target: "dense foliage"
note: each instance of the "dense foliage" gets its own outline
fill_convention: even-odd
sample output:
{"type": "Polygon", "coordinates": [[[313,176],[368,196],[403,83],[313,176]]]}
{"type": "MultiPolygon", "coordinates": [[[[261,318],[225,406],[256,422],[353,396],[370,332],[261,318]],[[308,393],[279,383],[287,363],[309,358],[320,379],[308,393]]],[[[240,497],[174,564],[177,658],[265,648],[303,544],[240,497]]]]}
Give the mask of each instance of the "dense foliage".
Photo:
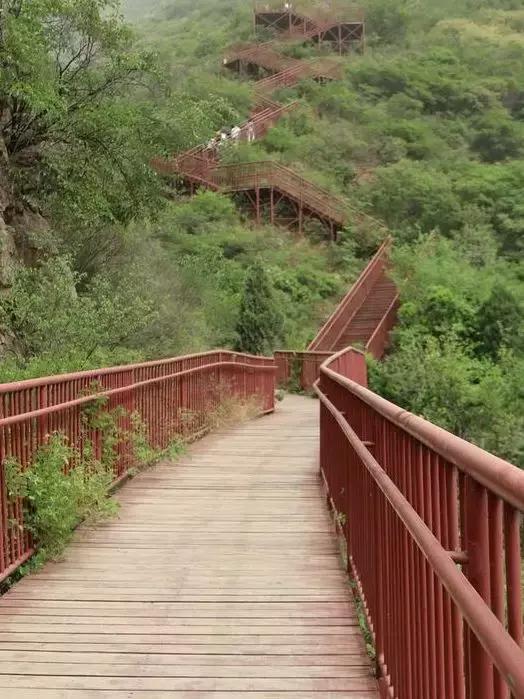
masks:
{"type": "Polygon", "coordinates": [[[241,351],[253,354],[271,353],[279,340],[281,333],[281,316],[276,306],[273,292],[270,281],[260,263],[256,262],[249,269],[246,276],[237,325],[238,339],[237,348],[241,351]]]}
{"type": "MultiPolygon", "coordinates": [[[[219,58],[225,45],[251,37],[251,5],[241,0],[126,0],[130,19],[140,18],[138,41],[120,19],[113,0],[0,0],[4,20],[0,36],[2,135],[9,153],[12,177],[24,202],[43,211],[52,225],[38,269],[21,271],[12,294],[2,301],[2,322],[14,336],[13,359],[3,363],[3,378],[223,345],[239,346],[239,319],[248,271],[257,260],[268,276],[283,323],[273,342],[295,349],[303,348],[334,301],[351,282],[383,236],[383,229],[354,220],[336,246],[327,245],[314,225],[302,241],[271,227],[254,227],[228,199],[212,193],[164,198],[161,181],[151,175],[147,160],[154,154],[187,148],[206,139],[216,129],[246,117],[251,100],[249,83],[222,72],[219,58]]],[[[524,11],[520,0],[366,0],[368,51],[349,55],[345,80],[322,85],[307,81],[277,97],[299,99],[302,105],[258,143],[226,152],[227,160],[275,158],[343,196],[387,225],[396,239],[395,274],[401,293],[400,321],[388,360],[372,367],[373,386],[398,403],[517,462],[523,459],[522,387],[523,357],[524,105],[524,11]]],[[[288,53],[307,57],[316,49],[286,45],[288,53]]]]}

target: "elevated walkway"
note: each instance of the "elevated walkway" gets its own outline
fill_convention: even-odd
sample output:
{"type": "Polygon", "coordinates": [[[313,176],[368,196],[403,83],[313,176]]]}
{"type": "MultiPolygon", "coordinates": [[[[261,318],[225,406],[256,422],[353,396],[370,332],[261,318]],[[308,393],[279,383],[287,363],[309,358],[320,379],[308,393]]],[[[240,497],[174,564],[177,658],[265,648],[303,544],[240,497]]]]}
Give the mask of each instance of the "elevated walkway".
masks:
{"type": "Polygon", "coordinates": [[[0,600],[0,696],[21,699],[197,699],[327,699],[379,699],[366,652],[318,475],[318,403],[299,396],[286,398],[276,413],[221,434],[211,435],[193,446],[177,464],[166,461],[126,484],[118,494],[121,508],[119,519],[97,528],[81,527],[62,562],[47,565],[39,574],[24,579],[0,600]]]}
{"type": "Polygon", "coordinates": [[[290,169],[274,161],[258,162],[219,166],[213,173],[213,179],[224,192],[247,192],[248,202],[254,213],[256,220],[260,222],[265,215],[270,222],[298,228],[299,234],[303,232],[305,218],[316,218],[326,224],[330,230],[332,238],[336,238],[337,231],[342,228],[349,218],[349,212],[344,200],[306,180],[290,169]]]}
{"type": "Polygon", "coordinates": [[[303,61],[286,56],[274,48],[273,42],[267,42],[262,44],[248,43],[237,44],[228,48],[223,59],[223,65],[228,68],[235,70],[241,74],[246,73],[253,72],[253,68],[262,68],[272,73],[277,73],[295,67],[302,65],[303,61]]]}
{"type": "Polygon", "coordinates": [[[241,44],[230,47],[226,52],[223,59],[224,66],[241,74],[250,75],[256,75],[261,69],[271,74],[257,81],[255,88],[255,96],[262,94],[268,95],[280,88],[292,86],[305,79],[313,79],[319,81],[326,81],[340,79],[343,74],[343,66],[333,59],[319,58],[308,60],[300,60],[288,57],[275,49],[274,42],[267,42],[263,44],[241,44]]]}
{"type": "Polygon", "coordinates": [[[153,164],[157,172],[165,176],[182,176],[195,187],[199,186],[226,193],[244,193],[247,206],[259,224],[264,220],[303,232],[305,221],[312,218],[319,220],[329,229],[332,239],[336,239],[337,233],[349,220],[350,210],[344,200],[306,180],[290,169],[274,161],[263,161],[221,165],[201,151],[187,153],[177,159],[167,160],[157,159],[153,164]]]}
{"type": "Polygon", "coordinates": [[[301,80],[312,79],[318,82],[327,82],[341,79],[343,75],[343,67],[335,61],[328,59],[315,59],[311,61],[300,61],[298,65],[294,65],[282,71],[259,80],[255,85],[255,96],[265,95],[267,96],[280,89],[297,85],[301,80]]]}

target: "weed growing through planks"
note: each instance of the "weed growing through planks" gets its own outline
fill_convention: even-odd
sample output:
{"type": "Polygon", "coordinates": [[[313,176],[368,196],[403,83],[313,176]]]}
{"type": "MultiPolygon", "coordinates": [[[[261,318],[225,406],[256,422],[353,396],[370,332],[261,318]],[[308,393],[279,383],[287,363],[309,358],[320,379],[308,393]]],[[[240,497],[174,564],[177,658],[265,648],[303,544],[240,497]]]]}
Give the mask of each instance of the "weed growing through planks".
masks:
{"type": "Polygon", "coordinates": [[[177,459],[186,451],[186,443],[180,435],[176,434],[170,441],[167,447],[162,449],[153,447],[149,437],[147,425],[138,412],[133,412],[130,417],[131,428],[127,435],[127,439],[131,450],[133,466],[127,470],[128,476],[132,478],[142,471],[152,466],[161,459],[166,458],[173,460],[177,459]]]}
{"type": "Polygon", "coordinates": [[[206,428],[210,431],[228,427],[251,420],[261,414],[262,410],[261,400],[256,397],[253,397],[243,400],[233,396],[231,397],[223,397],[217,405],[205,415],[206,428]]]}
{"type": "Polygon", "coordinates": [[[357,583],[350,575],[349,583],[353,596],[360,628],[364,637],[367,653],[372,661],[376,661],[376,652],[371,631],[368,624],[363,601],[360,595],[357,583]]]}
{"type": "Polygon", "coordinates": [[[344,532],[344,528],[347,522],[347,517],[346,513],[330,508],[335,526],[341,559],[345,570],[348,571],[348,583],[350,587],[354,601],[360,628],[364,637],[367,653],[371,660],[375,662],[376,654],[372,634],[367,621],[364,603],[360,595],[359,589],[356,581],[352,575],[350,562],[348,556],[348,550],[347,543],[344,532]]]}

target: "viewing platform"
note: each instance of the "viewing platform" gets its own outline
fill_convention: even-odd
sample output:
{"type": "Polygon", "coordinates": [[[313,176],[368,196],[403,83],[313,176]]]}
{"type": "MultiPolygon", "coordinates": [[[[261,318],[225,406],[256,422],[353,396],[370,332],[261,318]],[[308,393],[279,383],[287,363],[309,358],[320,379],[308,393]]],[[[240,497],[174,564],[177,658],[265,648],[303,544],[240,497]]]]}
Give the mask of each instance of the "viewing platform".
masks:
{"type": "Polygon", "coordinates": [[[352,7],[342,2],[332,2],[314,7],[306,6],[299,2],[281,2],[273,0],[268,2],[256,2],[254,8],[254,25],[255,31],[271,31],[277,33],[280,39],[295,41],[311,41],[320,45],[325,43],[330,45],[340,54],[355,50],[363,50],[365,45],[365,17],[364,10],[359,7],[352,7]]]}

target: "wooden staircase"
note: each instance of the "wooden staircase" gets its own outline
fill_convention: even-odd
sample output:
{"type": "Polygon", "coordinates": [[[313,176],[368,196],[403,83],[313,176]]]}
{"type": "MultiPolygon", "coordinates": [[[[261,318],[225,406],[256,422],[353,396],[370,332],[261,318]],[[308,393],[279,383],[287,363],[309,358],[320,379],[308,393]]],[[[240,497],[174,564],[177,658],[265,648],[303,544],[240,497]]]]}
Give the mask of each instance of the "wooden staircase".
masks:
{"type": "Polygon", "coordinates": [[[223,59],[223,64],[225,67],[241,71],[243,67],[250,65],[262,68],[273,73],[277,73],[301,65],[303,61],[286,56],[274,48],[274,42],[258,43],[246,43],[236,44],[228,48],[223,59]]]}
{"type": "Polygon", "coordinates": [[[348,324],[334,345],[333,350],[338,351],[346,347],[351,346],[366,348],[382,319],[397,296],[397,291],[394,283],[389,277],[385,269],[373,286],[360,307],[348,324]]]}
{"type": "Polygon", "coordinates": [[[254,89],[256,100],[266,97],[279,88],[295,86],[300,80],[311,79],[318,81],[329,81],[343,78],[343,66],[337,61],[332,59],[320,58],[309,60],[299,60],[288,57],[274,49],[274,42],[266,42],[262,44],[237,44],[229,48],[226,52],[223,59],[223,65],[227,68],[234,70],[241,74],[254,69],[263,69],[271,74],[256,81],[254,89]]]}
{"type": "Polygon", "coordinates": [[[308,347],[308,351],[323,352],[327,351],[336,352],[348,346],[359,346],[377,358],[381,358],[386,349],[390,332],[396,321],[396,314],[399,302],[398,293],[394,283],[389,276],[389,258],[391,239],[387,238],[381,247],[308,347]]]}
{"type": "Polygon", "coordinates": [[[292,8],[287,10],[283,8],[283,3],[278,1],[269,3],[265,2],[255,3],[255,29],[271,30],[277,33],[280,41],[314,41],[319,44],[330,43],[341,53],[347,52],[356,45],[363,48],[365,43],[365,30],[364,13],[362,8],[349,6],[345,1],[339,2],[332,0],[329,7],[307,7],[301,12],[294,3],[292,8]]]}
{"type": "Polygon", "coordinates": [[[261,95],[269,95],[278,89],[294,86],[302,80],[311,79],[322,82],[337,80],[343,78],[343,68],[339,63],[325,59],[316,59],[312,61],[300,61],[298,65],[294,65],[280,72],[260,80],[255,85],[255,94],[257,97],[261,95]]]}
{"type": "Polygon", "coordinates": [[[303,178],[290,169],[274,161],[258,162],[219,166],[212,172],[212,179],[222,191],[228,192],[269,190],[274,196],[275,190],[292,202],[296,207],[298,217],[306,215],[312,216],[324,221],[330,226],[334,234],[345,225],[349,217],[348,207],[344,200],[303,178]]]}
{"type": "Polygon", "coordinates": [[[153,166],[157,173],[166,176],[181,176],[193,185],[227,193],[244,192],[248,193],[255,209],[254,213],[257,220],[261,220],[263,210],[267,209],[271,223],[277,223],[278,217],[276,213],[278,203],[284,199],[288,204],[293,206],[295,214],[290,219],[298,224],[299,232],[302,232],[305,218],[315,218],[327,224],[333,235],[349,221],[350,209],[344,200],[303,178],[288,168],[274,161],[263,161],[221,165],[214,159],[208,156],[205,149],[196,148],[174,159],[154,159],[153,166]],[[267,194],[265,201],[261,196],[262,192],[267,194]]]}
{"type": "MultiPolygon", "coordinates": [[[[304,232],[304,222],[309,218],[317,219],[327,227],[331,239],[335,240],[338,232],[349,221],[350,207],[346,202],[276,162],[267,161],[220,165],[220,145],[210,144],[198,146],[172,158],[157,158],[152,161],[152,166],[158,174],[165,176],[177,176],[188,184],[191,193],[200,187],[228,193],[243,193],[258,222],[266,215],[271,223],[298,228],[299,233],[304,232]]],[[[270,41],[263,43],[238,43],[226,50],[223,62],[224,66],[242,71],[249,66],[264,69],[272,74],[255,82],[254,103],[250,120],[241,126],[239,140],[249,141],[263,137],[278,120],[296,106],[298,102],[282,105],[270,98],[274,90],[295,85],[303,79],[313,79],[321,82],[342,78],[344,68],[337,59],[319,58],[307,61],[294,59],[284,55],[275,48],[276,42],[270,41]]],[[[301,27],[301,40],[319,31],[322,26],[318,21],[295,13],[294,22],[289,27],[291,34],[301,27]]],[[[363,218],[358,212],[352,212],[355,219],[363,218]]],[[[337,21],[331,17],[331,26],[337,21]]],[[[278,12],[283,11],[280,4],[278,12]]]]}

